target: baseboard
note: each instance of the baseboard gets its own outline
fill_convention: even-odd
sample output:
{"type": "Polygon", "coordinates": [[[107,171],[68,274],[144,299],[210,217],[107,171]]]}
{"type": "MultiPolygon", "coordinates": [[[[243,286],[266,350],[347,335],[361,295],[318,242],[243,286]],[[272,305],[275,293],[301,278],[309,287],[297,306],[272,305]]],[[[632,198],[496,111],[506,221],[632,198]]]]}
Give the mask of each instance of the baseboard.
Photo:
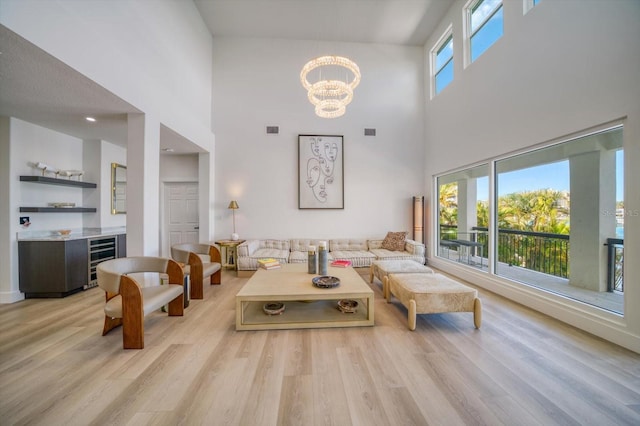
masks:
{"type": "Polygon", "coordinates": [[[11,292],[0,292],[0,304],[9,304],[24,300],[26,296],[22,293],[18,291],[13,291],[11,292]]]}

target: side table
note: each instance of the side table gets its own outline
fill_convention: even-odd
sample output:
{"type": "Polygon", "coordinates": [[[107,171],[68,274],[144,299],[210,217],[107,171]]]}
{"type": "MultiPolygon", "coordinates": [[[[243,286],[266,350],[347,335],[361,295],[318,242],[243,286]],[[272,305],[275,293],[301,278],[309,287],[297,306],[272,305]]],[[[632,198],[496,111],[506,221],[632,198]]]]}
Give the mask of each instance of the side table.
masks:
{"type": "Polygon", "coordinates": [[[222,256],[224,268],[237,270],[237,246],[246,241],[244,240],[216,240],[215,244],[219,245],[223,252],[222,256]]]}

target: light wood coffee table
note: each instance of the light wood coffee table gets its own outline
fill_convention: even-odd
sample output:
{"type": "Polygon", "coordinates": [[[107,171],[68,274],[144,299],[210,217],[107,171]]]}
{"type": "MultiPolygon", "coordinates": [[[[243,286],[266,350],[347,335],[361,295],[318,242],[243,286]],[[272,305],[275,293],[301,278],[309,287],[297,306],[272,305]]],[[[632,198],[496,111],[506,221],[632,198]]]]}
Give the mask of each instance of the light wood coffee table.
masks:
{"type": "Polygon", "coordinates": [[[374,326],[374,292],[353,268],[328,267],[328,275],[338,277],[341,284],[337,287],[328,289],[318,288],[312,284],[312,279],[315,275],[307,273],[307,263],[300,264],[285,264],[279,269],[267,270],[259,268],[256,272],[236,295],[236,330],[288,329],[369,326],[374,326]],[[337,302],[342,299],[352,299],[358,301],[358,308],[356,313],[344,313],[337,309],[337,302]],[[279,315],[267,315],[263,310],[263,305],[269,302],[281,302],[285,304],[285,311],[279,315]]]}

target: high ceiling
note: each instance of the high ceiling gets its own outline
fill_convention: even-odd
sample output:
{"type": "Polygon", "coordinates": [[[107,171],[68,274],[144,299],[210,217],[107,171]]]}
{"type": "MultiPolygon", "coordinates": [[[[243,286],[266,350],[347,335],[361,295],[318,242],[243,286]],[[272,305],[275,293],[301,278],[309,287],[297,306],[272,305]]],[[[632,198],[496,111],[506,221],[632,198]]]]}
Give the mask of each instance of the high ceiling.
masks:
{"type": "Polygon", "coordinates": [[[431,34],[454,0],[193,0],[213,36],[276,38],[307,40],[321,40],[342,42],[379,43],[422,46],[431,34]]]}
{"type": "MultiPolygon", "coordinates": [[[[411,45],[422,45],[454,0],[193,0],[213,37],[249,37],[411,45]]],[[[82,139],[101,139],[126,146],[126,115],[139,110],[0,24],[0,115],[11,116],[82,139]],[[89,115],[98,119],[97,123],[89,123],[84,118],[89,115]]],[[[184,140],[178,135],[166,129],[161,132],[162,148],[174,148],[176,153],[194,152],[194,145],[184,140]]]]}

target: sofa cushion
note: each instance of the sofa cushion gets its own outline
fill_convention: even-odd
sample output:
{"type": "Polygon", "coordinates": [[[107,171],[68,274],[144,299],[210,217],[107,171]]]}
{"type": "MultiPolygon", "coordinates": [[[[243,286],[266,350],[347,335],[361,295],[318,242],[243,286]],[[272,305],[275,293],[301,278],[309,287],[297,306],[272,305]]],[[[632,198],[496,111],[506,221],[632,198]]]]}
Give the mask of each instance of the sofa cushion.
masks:
{"type": "Polygon", "coordinates": [[[424,256],[412,254],[406,251],[393,251],[380,248],[378,249],[371,249],[370,252],[374,254],[378,260],[411,260],[423,264],[424,262],[424,256]]]}
{"type": "Polygon", "coordinates": [[[382,243],[381,248],[388,250],[395,251],[404,251],[405,246],[405,242],[408,232],[388,232],[385,238],[382,243]]]}
{"type": "MultiPolygon", "coordinates": [[[[289,255],[289,263],[307,263],[308,261],[308,252],[306,251],[292,251],[289,255]]],[[[330,263],[334,259],[330,251],[327,258],[330,263]]]]}
{"type": "Polygon", "coordinates": [[[366,239],[334,239],[329,241],[329,249],[331,252],[338,251],[368,251],[368,245],[366,239]]]}

